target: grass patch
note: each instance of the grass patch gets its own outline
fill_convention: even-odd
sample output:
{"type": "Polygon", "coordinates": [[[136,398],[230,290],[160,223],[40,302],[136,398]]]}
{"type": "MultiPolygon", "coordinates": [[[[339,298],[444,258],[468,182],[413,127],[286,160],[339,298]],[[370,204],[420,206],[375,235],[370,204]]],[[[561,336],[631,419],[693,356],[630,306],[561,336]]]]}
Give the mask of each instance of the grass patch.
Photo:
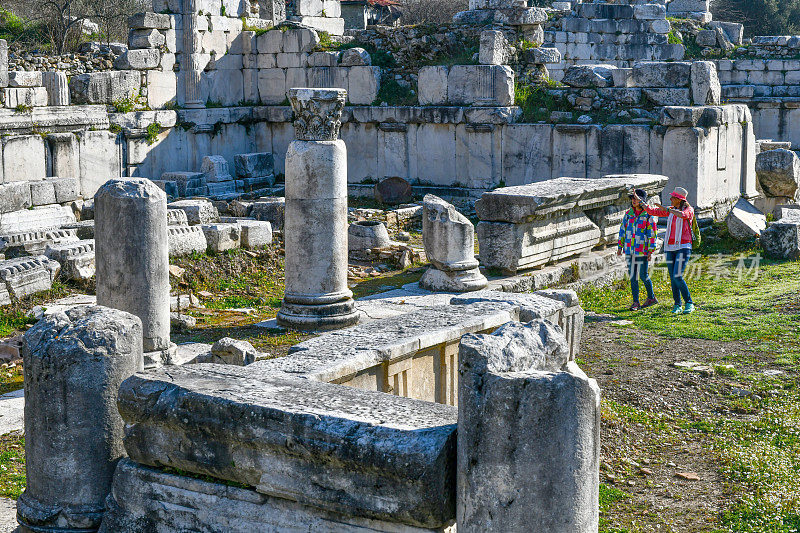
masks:
{"type": "Polygon", "coordinates": [[[411,87],[405,87],[401,85],[393,78],[389,78],[381,83],[377,98],[376,105],[384,102],[391,106],[400,106],[415,105],[417,101],[416,95],[411,87]]]}
{"type": "Polygon", "coordinates": [[[24,384],[23,375],[23,370],[21,364],[20,364],[12,368],[0,369],[0,395],[15,391],[23,388],[24,384]]]}
{"type": "Polygon", "coordinates": [[[0,497],[15,499],[19,497],[26,485],[25,470],[25,442],[23,436],[15,433],[0,436],[0,497]]]}
{"type": "Polygon", "coordinates": [[[572,113],[574,111],[563,98],[555,96],[549,93],[546,87],[517,83],[515,86],[515,104],[522,108],[523,115],[521,121],[524,122],[533,122],[548,121],[551,113],[554,111],[567,111],[572,113]]]}

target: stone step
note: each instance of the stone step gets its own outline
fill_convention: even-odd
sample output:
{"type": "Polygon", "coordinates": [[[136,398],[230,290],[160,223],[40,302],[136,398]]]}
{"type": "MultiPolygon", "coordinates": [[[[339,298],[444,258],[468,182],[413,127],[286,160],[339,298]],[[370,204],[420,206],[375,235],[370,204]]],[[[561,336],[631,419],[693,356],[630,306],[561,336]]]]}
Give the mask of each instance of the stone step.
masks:
{"type": "Polygon", "coordinates": [[[79,240],[76,229],[63,229],[55,229],[39,230],[9,233],[0,236],[0,252],[2,252],[9,258],[42,254],[49,245],[71,242],[75,242],[79,240]]]}

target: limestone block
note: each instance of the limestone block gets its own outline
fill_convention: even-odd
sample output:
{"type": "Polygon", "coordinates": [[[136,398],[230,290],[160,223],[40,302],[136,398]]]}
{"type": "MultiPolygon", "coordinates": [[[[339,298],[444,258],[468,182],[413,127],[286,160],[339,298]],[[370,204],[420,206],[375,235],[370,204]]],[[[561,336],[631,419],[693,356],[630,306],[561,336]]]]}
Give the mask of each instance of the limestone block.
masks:
{"type": "Polygon", "coordinates": [[[282,32],[282,51],[290,53],[298,53],[302,52],[309,53],[313,51],[315,47],[319,44],[320,40],[317,32],[310,28],[290,28],[282,32]]]}
{"type": "Polygon", "coordinates": [[[633,66],[633,75],[635,86],[644,88],[659,87],[690,87],[691,62],[636,62],[633,66]]]}
{"type": "Polygon", "coordinates": [[[233,176],[230,173],[228,163],[224,157],[214,155],[216,156],[204,156],[202,162],[201,170],[207,183],[211,183],[229,181],[233,180],[233,176]]]}
{"type": "Polygon", "coordinates": [[[365,49],[358,47],[345,50],[341,53],[340,66],[371,66],[371,57],[365,49]]]}
{"type": "Polygon", "coordinates": [[[761,233],[760,240],[762,246],[769,257],[780,259],[788,259],[795,260],[800,259],[800,221],[778,221],[770,224],[768,228],[761,233]]]}
{"type": "Polygon", "coordinates": [[[269,176],[273,174],[274,170],[274,159],[272,153],[264,152],[258,153],[236,154],[234,157],[234,163],[237,176],[241,178],[252,178],[269,176]]]}
{"type": "Polygon", "coordinates": [[[305,16],[292,17],[297,22],[303,26],[322,32],[326,32],[332,35],[340,36],[344,34],[344,19],[340,18],[317,17],[305,16]]]}
{"type": "Polygon", "coordinates": [[[789,221],[788,218],[795,222],[795,219],[800,219],[800,205],[792,204],[779,204],[772,210],[773,216],[775,221],[789,221]]]}
{"type": "Polygon", "coordinates": [[[689,88],[643,88],[643,94],[654,106],[682,106],[691,105],[691,96],[689,88]]]}
{"type": "Polygon", "coordinates": [[[138,49],[157,48],[165,45],[166,41],[165,36],[157,30],[153,29],[145,29],[141,30],[131,30],[128,37],[128,43],[129,49],[138,49]]]}
{"type": "Polygon", "coordinates": [[[177,99],[177,91],[178,81],[176,73],[169,69],[161,70],[151,70],[147,71],[147,102],[151,109],[160,109],[171,103],[175,103],[177,99]]]}
{"type": "Polygon", "coordinates": [[[266,246],[272,243],[273,235],[271,222],[245,219],[238,219],[236,222],[241,229],[241,246],[250,250],[266,246]]]}
{"type": "Polygon", "coordinates": [[[710,12],[710,0],[673,0],[667,4],[667,12],[671,14],[676,13],[710,12]]]}
{"type": "Polygon", "coordinates": [[[550,64],[556,64],[561,62],[562,58],[562,54],[557,48],[541,46],[531,49],[533,56],[533,63],[550,64]]]}
{"type": "Polygon", "coordinates": [[[42,72],[36,71],[9,71],[8,74],[9,78],[8,87],[16,88],[27,87],[37,87],[42,86],[42,72]]]}
{"type": "Polygon", "coordinates": [[[273,228],[282,229],[284,224],[285,210],[285,198],[281,197],[274,197],[270,198],[262,198],[253,203],[250,216],[257,220],[270,222],[273,228]]]}
{"type": "Polygon", "coordinates": [[[0,261],[0,280],[4,283],[9,294],[16,300],[50,289],[60,270],[60,264],[43,255],[38,256],[24,257],[0,261]]]}
{"type": "Polygon", "coordinates": [[[508,50],[508,42],[503,32],[496,30],[483,30],[480,35],[479,56],[479,63],[485,65],[502,65],[507,62],[508,50]]]}
{"type": "Polygon", "coordinates": [[[452,205],[433,195],[427,194],[423,202],[423,241],[427,257],[432,266],[425,273],[420,281],[420,286],[429,290],[440,291],[467,292],[485,288],[488,282],[480,272],[474,256],[474,225],[452,205]]]}
{"type": "Polygon", "coordinates": [[[611,70],[612,74],[613,83],[614,87],[629,88],[634,86],[633,72],[633,68],[620,68],[611,70]]]}
{"type": "Polygon", "coordinates": [[[696,36],[696,41],[698,45],[705,47],[711,47],[716,46],[717,38],[717,32],[713,29],[699,31],[696,36]]]}
{"type": "Polygon", "coordinates": [[[635,13],[634,6],[628,5],[604,3],[592,4],[587,3],[576,6],[576,12],[578,16],[590,19],[632,19],[635,13]]]}
{"type": "Polygon", "coordinates": [[[562,79],[562,83],[574,87],[584,87],[588,88],[595,87],[607,87],[613,84],[612,72],[615,67],[604,65],[575,65],[570,67],[566,70],[562,79]]]}
{"type": "Polygon", "coordinates": [[[47,246],[51,245],[64,243],[77,242],[76,230],[66,229],[49,229],[45,230],[31,230],[19,232],[11,232],[0,235],[0,251],[8,258],[30,255],[42,255],[45,251],[47,246]]]}
{"type": "Polygon", "coordinates": [[[0,213],[8,213],[21,210],[26,209],[32,206],[31,189],[28,182],[20,181],[0,184],[0,213]]]}
{"type": "MultiPolygon", "coordinates": [[[[256,494],[296,502],[313,511],[322,510],[338,513],[338,523],[307,528],[314,531],[354,531],[342,524],[343,516],[356,516],[395,523],[396,531],[420,528],[441,529],[453,523],[456,408],[449,406],[307,380],[271,376],[258,362],[246,367],[231,366],[185,365],[127,381],[121,394],[120,411],[127,423],[125,445],[132,460],[143,465],[168,463],[189,472],[208,474],[256,487],[256,494]],[[145,409],[143,402],[153,388],[162,391],[155,409],[145,409]],[[184,427],[176,415],[189,420],[184,427]],[[195,397],[195,407],[186,409],[195,397]]],[[[263,515],[264,504],[252,507],[256,512],[248,526],[233,526],[236,531],[282,531],[297,528],[298,513],[292,513],[291,525],[271,512],[263,515]]],[[[127,498],[120,494],[110,506],[125,506],[127,498]]],[[[369,527],[384,531],[380,522],[369,527]]],[[[126,530],[113,525],[106,531],[126,530]]],[[[230,524],[220,529],[231,531],[230,524]]]]}
{"type": "Polygon", "coordinates": [[[145,12],[131,15],[127,21],[128,23],[128,27],[132,29],[150,29],[167,30],[171,28],[171,20],[169,15],[165,14],[149,12],[145,12]]]}
{"type": "Polygon", "coordinates": [[[569,363],[569,351],[561,329],[541,319],[526,325],[511,322],[489,335],[468,334],[462,338],[459,350],[459,422],[457,450],[457,521],[459,531],[524,531],[534,523],[545,532],[597,532],[599,517],[600,391],[595,381],[589,378],[573,363],[569,363]],[[524,426],[526,437],[522,440],[512,438],[524,426]]]}
{"type": "Polygon", "coordinates": [[[795,152],[784,149],[777,149],[762,152],[756,155],[756,173],[760,186],[768,196],[793,198],[797,195],[798,187],[800,183],[800,159],[795,152]]]}
{"type": "Polygon", "coordinates": [[[68,78],[64,72],[52,71],[42,73],[43,85],[48,93],[48,105],[53,106],[64,106],[69,105],[69,95],[68,78]]]}
{"type": "Polygon", "coordinates": [[[717,105],[721,103],[721,88],[714,62],[708,61],[696,61],[691,63],[691,87],[693,104],[702,106],[709,105],[717,105]]]}
{"type": "Polygon", "coordinates": [[[131,314],[97,306],[80,306],[44,318],[25,334],[24,365],[27,398],[25,416],[27,487],[18,500],[18,519],[24,528],[44,530],[91,530],[99,527],[105,511],[105,500],[110,491],[113,474],[118,460],[126,455],[123,445],[123,422],[116,406],[117,393],[122,382],[143,368],[141,320],[131,314]]]}
{"type": "Polygon", "coordinates": [[[211,349],[210,353],[213,359],[209,361],[197,361],[200,362],[210,362],[214,363],[241,366],[252,364],[260,353],[247,341],[236,340],[228,337],[225,337],[215,342],[211,349]]]}
{"type": "Polygon", "coordinates": [[[445,66],[425,66],[420,68],[418,78],[418,97],[420,105],[445,105],[448,101],[448,78],[449,68],[445,66]]]}
{"type": "Polygon", "coordinates": [[[3,174],[5,183],[34,179],[42,179],[46,174],[46,165],[45,156],[46,152],[44,140],[38,135],[13,135],[0,138],[0,142],[3,152],[3,174]]]}
{"type": "Polygon", "coordinates": [[[8,70],[8,46],[6,41],[0,38],[0,88],[4,88],[8,86],[9,81],[8,70]]]}
{"type": "Polygon", "coordinates": [[[276,56],[276,66],[283,69],[290,68],[295,68],[304,67],[305,65],[301,63],[301,54],[295,53],[278,53],[276,56]]]}
{"type": "Polygon", "coordinates": [[[379,221],[360,221],[349,224],[348,231],[348,251],[362,251],[386,247],[391,243],[386,225],[379,221]]]}
{"type": "Polygon", "coordinates": [[[331,17],[336,18],[341,16],[341,10],[340,3],[334,0],[298,0],[296,8],[296,14],[301,16],[322,17],[331,17]]]}
{"type": "Polygon", "coordinates": [[[284,69],[270,68],[265,69],[258,69],[258,88],[260,103],[267,105],[275,105],[283,103],[286,99],[286,73],[284,69]]]}
{"type": "Polygon", "coordinates": [[[744,27],[743,24],[730,22],[713,21],[708,24],[708,27],[713,29],[720,28],[725,34],[730,42],[734,45],[741,45],[743,40],[744,27]]]}
{"type": "Polygon", "coordinates": [[[350,103],[354,105],[370,105],[374,103],[377,98],[381,82],[381,68],[369,66],[355,66],[348,68],[348,92],[347,96],[350,103]]]}
{"type": "Polygon", "coordinates": [[[75,215],[70,207],[52,206],[46,206],[3,214],[0,218],[0,234],[30,231],[34,230],[49,229],[76,222],[75,215]]]}
{"type": "Polygon", "coordinates": [[[726,218],[725,221],[729,232],[735,239],[743,241],[753,239],[759,236],[766,227],[767,224],[765,215],[742,197],[734,206],[726,218]]]}
{"type": "Polygon", "coordinates": [[[143,70],[156,68],[160,65],[161,53],[158,48],[148,48],[146,49],[130,49],[116,59],[114,63],[114,68],[118,70],[143,70]]]}
{"type": "Polygon", "coordinates": [[[322,52],[313,52],[309,54],[308,63],[308,67],[334,67],[338,65],[341,52],[335,51],[324,51],[322,52]]]}
{"type": "Polygon", "coordinates": [[[188,220],[186,214],[186,212],[180,209],[174,209],[168,208],[167,213],[167,222],[168,226],[188,226],[188,220]]]}
{"type": "Polygon", "coordinates": [[[634,9],[633,18],[640,20],[649,20],[666,19],[666,6],[658,3],[653,3],[650,4],[633,5],[634,9]]]}
{"type": "Polygon", "coordinates": [[[283,52],[283,31],[276,29],[262,33],[256,37],[256,47],[259,54],[275,54],[283,52]]]}
{"type": "Polygon", "coordinates": [[[205,253],[209,247],[204,233],[201,226],[182,226],[176,225],[168,227],[169,257],[180,257],[196,253],[205,253]]]}
{"type": "Polygon", "coordinates": [[[507,65],[455,65],[450,68],[448,75],[448,102],[457,105],[501,106],[514,105],[514,71],[507,65]]]}
{"type": "Polygon", "coordinates": [[[56,203],[55,187],[53,182],[44,180],[45,181],[40,181],[30,181],[29,183],[31,191],[31,201],[33,206],[41,206],[56,203]]]}
{"type": "Polygon", "coordinates": [[[75,242],[64,243],[58,244],[49,244],[45,251],[45,256],[58,262],[61,266],[60,274],[63,279],[81,281],[86,281],[92,278],[95,274],[95,251],[94,240],[82,240],[75,242]]]}
{"type": "Polygon", "coordinates": [[[215,253],[238,248],[241,246],[241,228],[238,224],[224,223],[219,224],[201,225],[202,230],[205,235],[209,251],[215,253]]]}
{"type": "Polygon", "coordinates": [[[70,78],[69,85],[72,104],[111,104],[116,101],[137,96],[141,85],[141,77],[139,72],[131,70],[123,70],[121,71],[113,71],[97,72],[77,75],[70,78]]]}
{"type": "Polygon", "coordinates": [[[47,90],[43,87],[25,87],[21,88],[6,88],[1,90],[3,97],[5,107],[13,109],[20,107],[43,107],[48,105],[48,95],[47,90]]]}
{"type": "Polygon", "coordinates": [[[308,86],[306,72],[308,71],[304,68],[289,68],[285,69],[286,75],[286,86],[287,94],[292,88],[299,87],[304,87],[308,86]]]}
{"type": "Polygon", "coordinates": [[[180,209],[186,212],[188,222],[190,225],[213,224],[219,220],[219,214],[216,208],[210,201],[203,199],[195,199],[191,200],[181,200],[171,203],[167,206],[171,209],[180,209]]]}

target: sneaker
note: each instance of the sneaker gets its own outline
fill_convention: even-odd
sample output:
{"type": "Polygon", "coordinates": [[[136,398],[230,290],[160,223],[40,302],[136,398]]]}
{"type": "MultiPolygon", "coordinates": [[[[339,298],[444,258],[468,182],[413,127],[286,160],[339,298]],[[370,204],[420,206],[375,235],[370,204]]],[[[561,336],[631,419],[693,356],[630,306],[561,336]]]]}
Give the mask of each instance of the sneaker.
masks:
{"type": "Polygon", "coordinates": [[[637,311],[639,310],[641,306],[640,306],[639,302],[633,302],[633,303],[629,308],[630,311],[637,311]]]}
{"type": "Polygon", "coordinates": [[[655,298],[648,298],[641,307],[646,308],[650,307],[659,303],[657,299],[655,298]]]}
{"type": "Polygon", "coordinates": [[[682,314],[683,311],[681,306],[680,305],[676,305],[673,307],[672,314],[677,315],[682,314]]]}
{"type": "Polygon", "coordinates": [[[694,312],[695,311],[695,307],[693,303],[687,303],[683,311],[683,314],[690,314],[694,312]]]}

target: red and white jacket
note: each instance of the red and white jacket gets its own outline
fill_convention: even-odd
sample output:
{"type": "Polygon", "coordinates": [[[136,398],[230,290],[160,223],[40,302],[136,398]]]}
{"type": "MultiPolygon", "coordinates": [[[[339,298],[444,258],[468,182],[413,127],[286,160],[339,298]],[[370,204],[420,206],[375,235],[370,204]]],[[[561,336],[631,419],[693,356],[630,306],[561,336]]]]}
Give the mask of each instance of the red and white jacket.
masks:
{"type": "Polygon", "coordinates": [[[655,216],[667,216],[667,226],[664,245],[664,251],[676,251],[683,248],[687,248],[691,249],[693,240],[692,233],[692,219],[694,215],[693,207],[689,206],[682,210],[680,216],[672,213],[665,209],[645,205],[644,208],[648,214],[655,216]]]}

